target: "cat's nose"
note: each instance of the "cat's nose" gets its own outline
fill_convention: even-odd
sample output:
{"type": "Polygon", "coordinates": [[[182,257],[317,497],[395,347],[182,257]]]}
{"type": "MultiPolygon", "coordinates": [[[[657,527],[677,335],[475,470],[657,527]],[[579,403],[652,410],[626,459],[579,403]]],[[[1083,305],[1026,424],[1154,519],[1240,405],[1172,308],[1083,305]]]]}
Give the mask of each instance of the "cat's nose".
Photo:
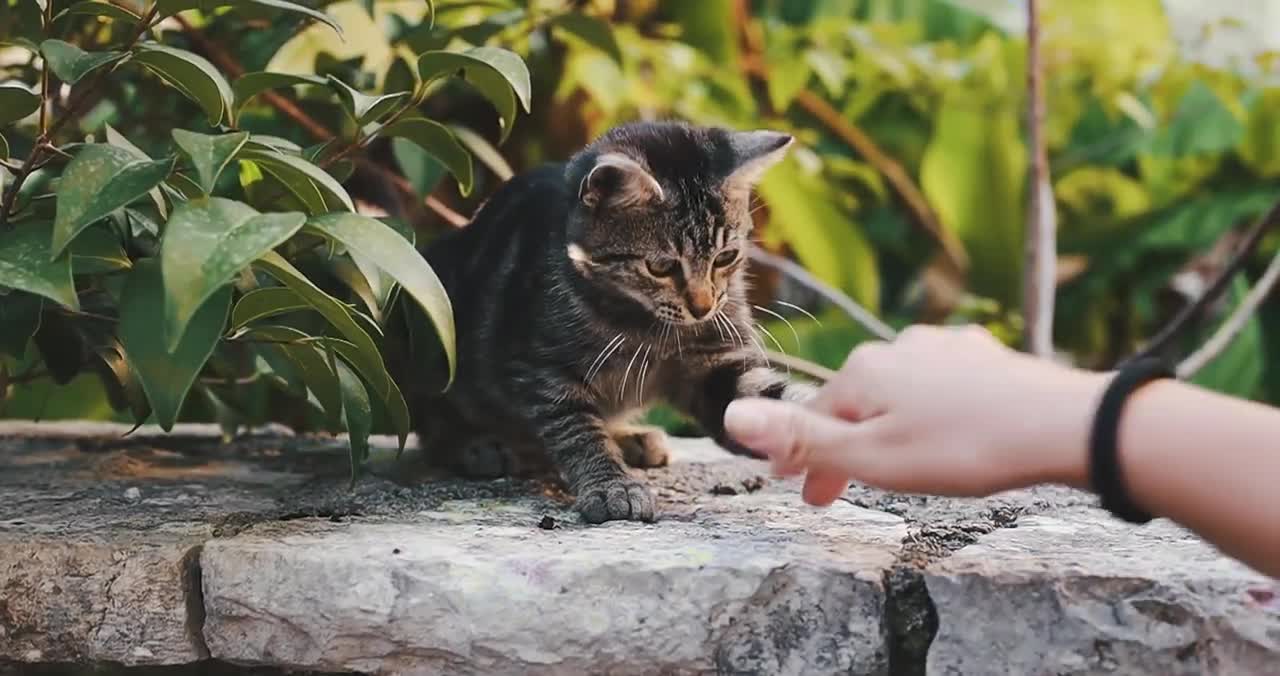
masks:
{"type": "Polygon", "coordinates": [[[714,308],[715,302],[714,291],[711,289],[690,289],[688,296],[687,304],[689,311],[694,318],[700,320],[708,316],[714,308]]]}

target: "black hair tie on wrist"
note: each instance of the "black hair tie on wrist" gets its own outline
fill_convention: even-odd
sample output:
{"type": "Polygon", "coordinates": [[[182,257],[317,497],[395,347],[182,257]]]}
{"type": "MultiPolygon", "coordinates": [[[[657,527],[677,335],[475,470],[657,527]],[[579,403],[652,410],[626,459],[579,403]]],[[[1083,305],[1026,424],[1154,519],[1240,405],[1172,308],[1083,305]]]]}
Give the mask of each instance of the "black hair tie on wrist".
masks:
{"type": "Polygon", "coordinates": [[[1119,424],[1124,405],[1131,394],[1148,382],[1159,379],[1176,377],[1174,371],[1160,359],[1144,358],[1130,362],[1121,368],[1106,389],[1095,414],[1090,441],[1090,479],[1093,489],[1101,497],[1101,506],[1115,516],[1131,523],[1145,524],[1154,518],[1131,501],[1124,482],[1117,455],[1119,424]]]}

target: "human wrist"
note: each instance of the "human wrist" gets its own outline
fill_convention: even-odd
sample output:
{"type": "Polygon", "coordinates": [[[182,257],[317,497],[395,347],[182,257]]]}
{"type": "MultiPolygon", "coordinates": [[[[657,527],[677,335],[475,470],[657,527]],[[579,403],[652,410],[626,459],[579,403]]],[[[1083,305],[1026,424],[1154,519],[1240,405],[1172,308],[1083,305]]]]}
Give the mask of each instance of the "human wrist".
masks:
{"type": "Polygon", "coordinates": [[[1086,489],[1089,485],[1089,438],[1094,415],[1103,393],[1113,374],[1093,372],[1043,364],[1034,382],[1022,398],[1023,412],[1019,426],[1018,453],[1025,461],[1026,483],[1051,483],[1086,489]]]}

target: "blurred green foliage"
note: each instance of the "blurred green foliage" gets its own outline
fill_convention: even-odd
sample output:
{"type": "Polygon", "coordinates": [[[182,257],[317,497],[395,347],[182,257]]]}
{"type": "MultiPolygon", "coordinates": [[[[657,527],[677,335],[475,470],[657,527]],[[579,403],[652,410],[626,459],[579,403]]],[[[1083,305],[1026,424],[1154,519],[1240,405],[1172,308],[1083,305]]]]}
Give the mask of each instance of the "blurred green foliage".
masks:
{"type": "MultiPolygon", "coordinates": [[[[379,220],[421,243],[450,226],[442,213],[470,214],[509,174],[566,157],[608,127],[631,119],[677,118],[736,127],[788,130],[800,140],[788,160],[764,178],[756,214],[761,243],[795,259],[896,326],[915,322],[981,322],[1012,343],[1018,340],[1029,148],[1026,147],[1026,40],[962,4],[946,0],[424,0],[296,1],[342,29],[340,40],[324,21],[255,2],[176,2],[189,10],[156,26],[155,42],[206,57],[240,95],[253,90],[240,73],[276,73],[266,85],[311,121],[300,121],[267,95],[234,96],[229,118],[214,126],[199,95],[141,68],[118,67],[62,140],[101,142],[117,133],[150,157],[179,157],[178,172],[249,203],[285,169],[242,156],[210,176],[172,151],[174,127],[216,136],[242,129],[276,147],[316,150],[311,122],[349,141],[408,105],[411,115],[440,123],[461,148],[416,141],[412,129],[394,138],[377,138],[326,170],[356,202],[376,203],[396,215],[379,220]],[[439,63],[439,73],[466,75],[423,82],[419,55],[480,47],[509,51],[529,71],[528,90],[463,61],[439,63]],[[939,239],[952,239],[963,248],[965,270],[950,265],[939,239]],[[904,184],[923,196],[923,206],[904,193],[904,184]]],[[[1259,58],[1260,75],[1248,75],[1184,59],[1158,0],[1045,0],[1043,66],[1048,101],[1047,138],[1059,221],[1060,281],[1055,341],[1077,364],[1103,368],[1136,350],[1222,262],[1218,240],[1261,214],[1280,194],[1280,89],[1267,83],[1273,59],[1259,58]]],[[[326,427],[324,399],[361,402],[331,386],[352,381],[350,371],[331,369],[329,380],[308,381],[307,357],[267,351],[230,369],[217,350],[197,381],[204,395],[185,400],[182,419],[221,419],[231,425],[279,420],[298,425],[326,427]],[[293,373],[289,390],[310,406],[283,402],[271,376],[277,369],[293,373]]],[[[35,0],[0,0],[0,77],[26,84],[26,94],[0,88],[0,111],[23,105],[37,89],[40,61],[23,50],[53,36],[93,53],[120,48],[129,20],[116,17],[101,3],[56,2],[55,13],[66,11],[47,36],[35,0]]],[[[848,320],[767,269],[756,272],[754,302],[787,318],[790,327],[764,311],[761,343],[834,368],[867,335],[848,320]],[[816,319],[790,307],[805,305],[816,319]]],[[[53,369],[40,368],[13,329],[0,337],[9,384],[1,416],[133,418],[127,397],[108,397],[111,378],[90,378],[76,369],[65,386],[52,386],[53,369]],[[14,380],[14,374],[49,372],[49,377],[14,380]]],[[[1229,349],[1197,379],[1214,389],[1280,403],[1280,311],[1270,302],[1229,349]]],[[[295,262],[362,327],[381,326],[393,283],[355,252],[336,263],[303,257],[295,262]]],[[[37,132],[33,114],[0,120],[10,170],[29,152],[37,132]]],[[[124,210],[133,229],[163,230],[145,190],[124,210]]],[[[76,268],[77,288],[121,292],[120,272],[76,268]]],[[[0,327],[30,326],[30,311],[0,295],[0,327]]],[[[1272,237],[1239,278],[1237,299],[1280,240],[1272,237]]],[[[324,194],[274,211],[321,211],[334,207],[324,194]]],[[[42,175],[29,179],[29,200],[57,192],[42,175]]],[[[1212,329],[1223,307],[1179,348],[1186,352],[1212,329]]],[[[313,337],[344,336],[331,322],[304,326],[313,337]]],[[[374,397],[375,430],[395,429],[374,397]]]]}

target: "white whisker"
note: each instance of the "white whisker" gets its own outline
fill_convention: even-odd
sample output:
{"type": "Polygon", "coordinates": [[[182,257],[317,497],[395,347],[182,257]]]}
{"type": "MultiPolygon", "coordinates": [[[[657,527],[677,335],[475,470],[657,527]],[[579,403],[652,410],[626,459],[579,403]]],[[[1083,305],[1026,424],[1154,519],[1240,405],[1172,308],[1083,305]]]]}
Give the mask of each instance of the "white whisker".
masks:
{"type": "MultiPolygon", "coordinates": [[[[785,356],[787,354],[780,343],[773,334],[764,327],[758,323],[754,326],[772,341],[780,353],[785,356]]],[[[789,365],[786,365],[787,375],[791,376],[791,370],[789,365]]]]}
{"type": "Polygon", "coordinates": [[[612,348],[600,359],[594,370],[589,372],[586,378],[586,384],[590,385],[591,381],[599,372],[605,364],[620,347],[627,341],[624,337],[614,343],[612,348]]]}
{"type": "Polygon", "coordinates": [[[608,352],[615,342],[623,340],[623,334],[619,333],[604,346],[593,361],[584,379],[585,382],[589,382],[605,357],[605,353],[608,352]]]}
{"type": "Polygon", "coordinates": [[[630,371],[638,357],[643,346],[643,345],[638,344],[632,358],[629,362],[619,388],[618,399],[619,403],[622,403],[625,399],[625,390],[630,371]]]}
{"type": "Polygon", "coordinates": [[[637,395],[637,403],[642,406],[644,402],[644,396],[645,390],[644,385],[649,365],[649,358],[651,345],[646,343],[644,355],[638,378],[637,395]]]}
{"type": "Polygon", "coordinates": [[[788,308],[793,309],[805,315],[822,327],[822,322],[815,316],[807,310],[797,305],[780,300],[778,301],[774,301],[775,304],[778,304],[788,308]]]}
{"type": "MultiPolygon", "coordinates": [[[[797,331],[792,323],[783,316],[766,308],[757,305],[753,305],[754,308],[760,311],[776,318],[783,322],[790,330],[793,336],[798,351],[801,347],[801,342],[797,331]]],[[[779,347],[780,351],[782,351],[780,345],[779,347]]],[[[760,327],[763,331],[763,326],[760,327]]]]}

